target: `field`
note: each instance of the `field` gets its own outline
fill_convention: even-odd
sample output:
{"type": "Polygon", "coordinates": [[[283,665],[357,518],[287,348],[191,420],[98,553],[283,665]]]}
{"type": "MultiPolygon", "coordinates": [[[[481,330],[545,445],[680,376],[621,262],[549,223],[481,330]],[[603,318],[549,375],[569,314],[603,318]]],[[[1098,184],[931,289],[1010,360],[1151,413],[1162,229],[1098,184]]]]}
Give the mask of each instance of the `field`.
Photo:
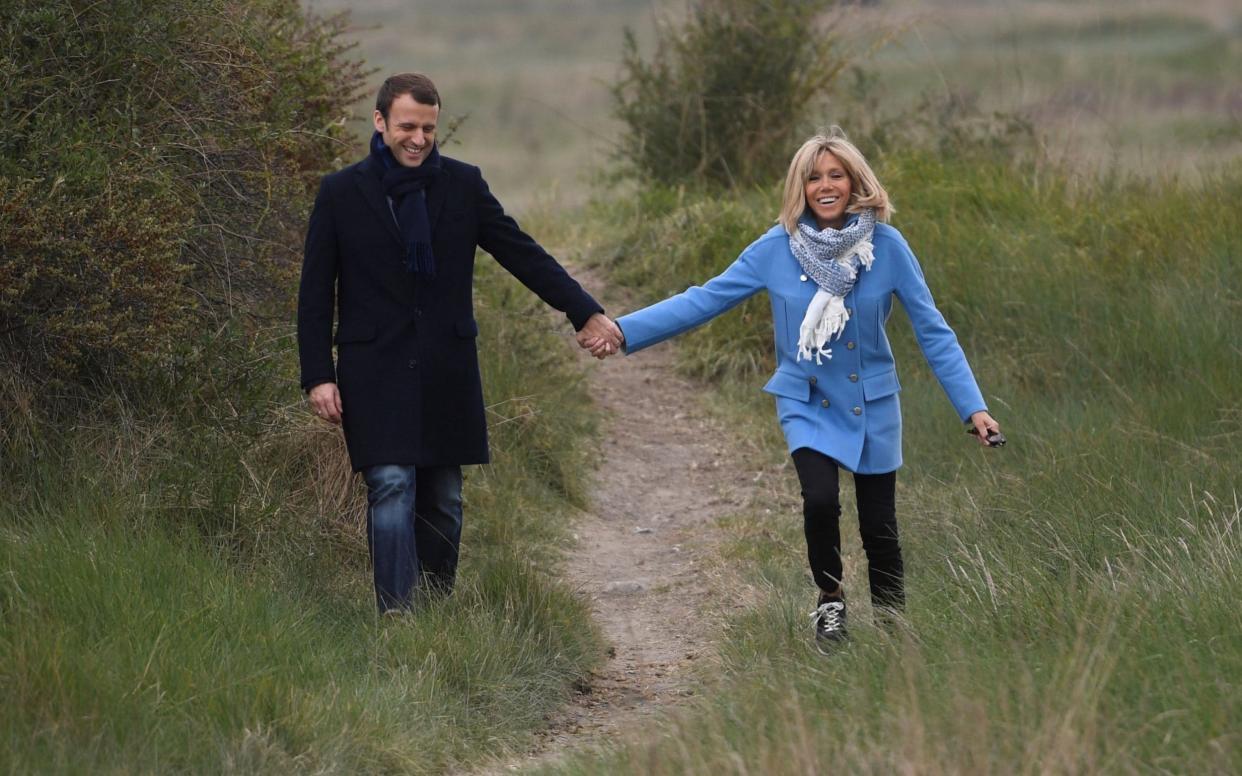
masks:
{"type": "MultiPolygon", "coordinates": [[[[998,111],[1025,119],[1039,131],[1051,156],[1093,171],[1120,169],[1149,177],[1176,174],[1193,180],[1218,161],[1242,154],[1242,43],[1238,5],[1230,0],[1181,3],[1164,0],[1095,0],[1091,2],[908,0],[870,4],[845,11],[839,20],[857,46],[859,73],[841,82],[839,98],[824,106],[822,121],[856,131],[883,117],[906,117],[914,112],[935,123],[942,113],[974,108],[984,117],[998,111]]],[[[439,83],[449,116],[466,118],[450,151],[483,167],[502,200],[518,210],[538,203],[581,204],[602,182],[601,164],[609,159],[619,127],[611,115],[607,85],[618,75],[623,27],[631,27],[649,48],[657,21],[678,19],[685,6],[673,1],[532,0],[521,3],[433,0],[410,6],[389,0],[362,3],[310,0],[309,7],[326,14],[350,7],[360,50],[381,75],[402,70],[425,71],[439,83]]]]}
{"type": "MultiPolygon", "coordinates": [[[[1238,483],[1240,236],[1232,215],[1242,151],[1242,15],[1230,3],[868,3],[837,20],[857,41],[856,67],[823,106],[823,123],[841,123],[865,144],[890,122],[902,125],[922,149],[887,148],[878,165],[903,210],[896,222],[919,252],[942,307],[963,336],[988,398],[1015,442],[998,457],[968,451],[900,315],[893,321],[910,427],[899,497],[912,565],[910,631],[896,637],[863,625],[853,649],[830,663],[807,651],[802,615],[810,595],[799,558],[800,528],[794,520],[798,497],[760,385],[767,350],[761,301],[690,336],[683,353],[688,372],[714,386],[705,403],[741,433],[734,444],[773,467],[749,510],[722,517],[720,570],[755,608],[722,612],[721,662],[703,672],[703,698],[633,743],[549,769],[558,773],[800,773],[834,768],[862,772],[1228,772],[1238,769],[1242,623],[1229,603],[1239,557],[1238,483]],[[998,163],[995,153],[940,142],[950,131],[987,139],[1016,124],[1034,132],[998,150],[1030,163],[998,163]],[[1172,213],[1191,242],[1168,251],[1172,213]]],[[[416,66],[434,74],[440,66],[452,113],[470,113],[454,152],[482,163],[507,202],[541,212],[594,199],[579,225],[579,255],[651,301],[718,272],[776,210],[772,191],[720,198],[618,188],[600,172],[615,126],[601,79],[618,67],[619,32],[602,24],[630,25],[649,46],[655,20],[678,16],[680,4],[610,5],[607,19],[590,4],[534,3],[496,26],[478,5],[469,18],[427,9],[417,37],[436,42],[416,66]],[[460,56],[477,34],[487,41],[487,56],[460,56]]],[[[361,45],[383,52],[374,62],[388,70],[400,35],[379,7],[359,12],[361,45]]],[[[860,547],[847,541],[847,586],[865,587],[860,547]]]]}
{"type": "MultiPolygon", "coordinates": [[[[671,709],[594,749],[555,748],[531,770],[554,773],[1236,773],[1242,771],[1242,348],[1242,9],[1235,0],[915,1],[850,4],[833,17],[854,59],[818,112],[822,123],[842,124],[868,153],[900,209],[893,223],[907,236],[1011,443],[1002,451],[980,451],[965,438],[900,311],[888,325],[902,378],[906,461],[897,485],[911,605],[895,629],[873,626],[847,482],[843,528],[854,640],[827,660],[811,648],[806,615],[814,594],[804,565],[797,484],[762,385],[772,365],[766,300],[756,299],[671,345],[706,414],[730,431],[720,448],[750,466],[747,502],[718,515],[698,593],[717,601],[686,621],[710,647],[671,709]]],[[[494,464],[467,472],[462,587],[454,598],[396,622],[376,617],[371,606],[361,487],[349,471],[340,436],[311,418],[297,389],[292,324],[232,335],[229,370],[206,357],[206,379],[163,375],[143,392],[97,386],[85,413],[40,415],[26,374],[0,374],[0,666],[0,772],[468,773],[536,745],[547,726],[608,662],[608,647],[566,568],[577,512],[590,503],[597,449],[608,442],[590,387],[607,369],[574,352],[567,328],[491,261],[482,260],[475,293],[494,464]]],[[[445,100],[446,153],[480,165],[497,195],[553,253],[637,306],[717,274],[774,217],[778,181],[743,191],[641,185],[617,174],[611,97],[627,26],[650,52],[659,26],[686,13],[679,1],[305,0],[318,13],[353,8],[349,37],[376,73],[422,70],[436,79],[445,100]]],[[[367,96],[350,122],[360,140],[369,133],[367,96]]]]}

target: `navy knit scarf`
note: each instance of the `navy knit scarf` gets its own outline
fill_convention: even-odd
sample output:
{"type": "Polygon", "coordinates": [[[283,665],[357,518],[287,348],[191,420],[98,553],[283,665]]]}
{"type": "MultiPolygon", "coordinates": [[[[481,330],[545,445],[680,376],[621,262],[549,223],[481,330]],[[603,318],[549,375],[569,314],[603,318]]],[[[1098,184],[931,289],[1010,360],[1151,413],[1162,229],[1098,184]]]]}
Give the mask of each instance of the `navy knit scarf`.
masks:
{"type": "Polygon", "coordinates": [[[430,223],[427,210],[425,190],[441,172],[440,156],[435,145],[425,160],[418,167],[407,167],[398,163],[384,141],[381,133],[376,131],[371,140],[370,153],[378,162],[377,168],[382,174],[382,183],[385,193],[391,200],[406,246],[405,260],[407,271],[430,277],[435,275],[435,260],[432,252],[430,223]]]}

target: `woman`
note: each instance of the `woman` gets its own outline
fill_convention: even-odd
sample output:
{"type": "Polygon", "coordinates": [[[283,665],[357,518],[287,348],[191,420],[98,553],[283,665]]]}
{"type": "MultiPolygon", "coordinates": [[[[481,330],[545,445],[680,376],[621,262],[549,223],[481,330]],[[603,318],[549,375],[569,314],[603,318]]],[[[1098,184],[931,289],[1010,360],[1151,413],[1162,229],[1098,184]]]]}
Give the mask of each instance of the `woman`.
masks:
{"type": "Polygon", "coordinates": [[[841,467],[853,473],[873,605],[886,614],[904,606],[903,565],[895,515],[895,473],[902,463],[899,382],[884,327],[895,295],[903,304],[923,352],[960,417],[972,426],[982,445],[1004,440],[987,408],[957,338],[936,307],[917,261],[899,231],[885,224],[894,208],[864,157],[836,126],[829,134],[812,137],[795,153],[787,174],[779,223],[744,250],[733,264],[712,280],[619,319],[628,355],[700,325],[762,290],[769,292],[778,366],[763,390],[775,395],[778,415],[801,485],[808,556],[820,597],[813,617],[817,647],[823,650],[846,637],[846,613],[840,552],[838,473],[841,467]]]}

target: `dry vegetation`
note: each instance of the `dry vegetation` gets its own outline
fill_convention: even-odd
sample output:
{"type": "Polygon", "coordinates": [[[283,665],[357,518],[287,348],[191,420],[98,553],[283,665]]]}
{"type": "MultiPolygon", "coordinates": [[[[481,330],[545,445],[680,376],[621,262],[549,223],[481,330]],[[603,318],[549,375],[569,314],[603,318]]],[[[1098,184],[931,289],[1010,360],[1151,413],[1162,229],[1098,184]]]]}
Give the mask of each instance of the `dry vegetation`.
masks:
{"type": "MultiPolygon", "coordinates": [[[[835,122],[852,131],[879,118],[969,105],[984,115],[1000,110],[1028,121],[1044,136],[1052,156],[1090,167],[1158,175],[1173,172],[1196,179],[1201,168],[1242,154],[1242,13],[1233,0],[1186,3],[1173,0],[1095,0],[1073,3],[1044,0],[891,0],[854,7],[846,16],[845,31],[862,50],[879,43],[872,56],[855,62],[865,75],[862,100],[848,78],[821,112],[821,123],[835,122]]],[[[482,166],[506,205],[520,209],[551,201],[569,205],[583,201],[600,179],[599,163],[611,157],[621,125],[611,116],[608,88],[622,70],[623,27],[634,28],[642,53],[652,51],[656,21],[681,18],[686,4],[676,1],[532,0],[518,4],[494,0],[429,0],[412,7],[391,0],[351,3],[340,0],[308,0],[312,8],[353,9],[353,33],[369,63],[385,72],[415,68],[431,74],[443,88],[449,115],[469,115],[450,152],[482,166]]]]}

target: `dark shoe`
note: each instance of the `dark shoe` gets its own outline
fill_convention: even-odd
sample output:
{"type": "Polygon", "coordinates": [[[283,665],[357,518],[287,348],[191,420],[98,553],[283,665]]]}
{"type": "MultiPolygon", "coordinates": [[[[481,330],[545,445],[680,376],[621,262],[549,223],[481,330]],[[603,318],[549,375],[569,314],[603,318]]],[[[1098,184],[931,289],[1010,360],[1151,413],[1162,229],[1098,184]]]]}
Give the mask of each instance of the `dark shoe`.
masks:
{"type": "Polygon", "coordinates": [[[845,602],[840,599],[822,599],[816,610],[811,613],[815,635],[816,646],[821,654],[829,654],[834,647],[838,646],[847,639],[846,620],[847,616],[845,602]]]}

